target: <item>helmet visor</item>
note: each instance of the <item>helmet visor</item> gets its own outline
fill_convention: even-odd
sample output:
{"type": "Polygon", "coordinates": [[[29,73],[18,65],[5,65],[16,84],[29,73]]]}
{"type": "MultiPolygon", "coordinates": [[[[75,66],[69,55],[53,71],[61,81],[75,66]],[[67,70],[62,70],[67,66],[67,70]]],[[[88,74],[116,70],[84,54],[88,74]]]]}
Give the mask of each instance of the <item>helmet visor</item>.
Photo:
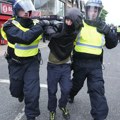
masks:
{"type": "Polygon", "coordinates": [[[97,20],[100,15],[101,9],[100,7],[91,6],[87,6],[86,9],[86,20],[95,21],[97,20]]]}
{"type": "Polygon", "coordinates": [[[26,12],[30,11],[34,11],[35,9],[35,8],[31,0],[17,0],[14,5],[14,8],[18,3],[20,5],[22,9],[26,12]]]}

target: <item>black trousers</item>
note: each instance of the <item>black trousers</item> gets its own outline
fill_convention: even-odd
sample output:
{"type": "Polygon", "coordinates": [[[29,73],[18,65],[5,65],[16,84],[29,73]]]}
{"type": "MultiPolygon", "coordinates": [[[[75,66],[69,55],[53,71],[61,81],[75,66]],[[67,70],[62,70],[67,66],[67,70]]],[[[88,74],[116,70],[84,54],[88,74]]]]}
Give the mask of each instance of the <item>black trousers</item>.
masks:
{"type": "Polygon", "coordinates": [[[62,107],[66,107],[68,100],[70,90],[72,85],[71,74],[70,64],[61,64],[55,65],[57,64],[48,63],[47,68],[47,76],[48,92],[48,110],[50,111],[54,111],[54,112],[56,111],[57,103],[57,98],[56,94],[58,89],[58,83],[60,86],[61,94],[61,98],[59,100],[59,105],[60,109],[62,107]]]}
{"type": "Polygon", "coordinates": [[[32,58],[27,60],[18,61],[10,59],[8,61],[8,65],[10,81],[10,91],[12,96],[18,98],[24,95],[25,105],[25,113],[28,119],[29,118],[33,118],[39,115],[40,114],[39,105],[39,97],[40,91],[39,74],[39,61],[37,57],[32,58]]]}
{"type": "Polygon", "coordinates": [[[71,97],[74,97],[80,90],[83,87],[85,79],[87,79],[88,92],[90,97],[91,107],[91,114],[94,119],[95,120],[103,120],[107,117],[108,113],[108,107],[106,99],[104,93],[105,93],[104,86],[104,82],[103,77],[102,68],[100,60],[74,60],[73,65],[73,70],[74,70],[72,82],[73,82],[73,84],[70,94],[71,97]]]}

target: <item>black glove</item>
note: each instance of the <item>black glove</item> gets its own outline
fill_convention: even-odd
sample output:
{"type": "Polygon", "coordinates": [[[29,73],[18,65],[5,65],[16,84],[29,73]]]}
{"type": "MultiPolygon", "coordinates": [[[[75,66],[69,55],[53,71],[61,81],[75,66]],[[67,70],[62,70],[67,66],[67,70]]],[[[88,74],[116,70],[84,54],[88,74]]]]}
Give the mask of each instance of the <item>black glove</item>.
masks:
{"type": "Polygon", "coordinates": [[[82,17],[78,16],[78,18],[76,20],[74,26],[75,24],[75,29],[79,29],[83,27],[84,27],[82,19],[82,17]]]}
{"type": "Polygon", "coordinates": [[[47,26],[51,25],[49,24],[51,23],[47,20],[41,20],[39,23],[43,29],[47,26]]]}
{"type": "Polygon", "coordinates": [[[63,23],[64,22],[54,21],[50,21],[50,26],[52,26],[55,30],[56,31],[61,32],[63,25],[62,27],[63,23]]]}
{"type": "Polygon", "coordinates": [[[103,21],[99,20],[96,25],[97,29],[97,31],[101,33],[106,35],[107,34],[110,32],[110,26],[108,25],[103,21]]]}
{"type": "Polygon", "coordinates": [[[57,32],[55,28],[52,26],[47,26],[49,27],[45,27],[45,34],[47,35],[51,35],[57,32]]]}

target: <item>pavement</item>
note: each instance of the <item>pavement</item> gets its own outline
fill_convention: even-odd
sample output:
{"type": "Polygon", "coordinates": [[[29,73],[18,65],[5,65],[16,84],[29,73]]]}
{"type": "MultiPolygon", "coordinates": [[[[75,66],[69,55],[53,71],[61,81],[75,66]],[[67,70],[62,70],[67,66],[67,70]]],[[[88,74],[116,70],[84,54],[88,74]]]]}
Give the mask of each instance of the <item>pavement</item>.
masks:
{"type": "Polygon", "coordinates": [[[5,50],[6,52],[7,45],[0,45],[0,56],[4,56],[5,50]]]}
{"type": "MultiPolygon", "coordinates": [[[[120,52],[119,54],[120,43],[117,47],[111,50],[109,50],[105,48],[104,51],[104,62],[105,70],[103,70],[103,73],[105,81],[105,88],[106,94],[105,94],[107,98],[109,107],[109,112],[108,116],[106,120],[120,120],[120,52]]],[[[9,90],[9,78],[7,66],[7,63],[3,56],[7,46],[6,45],[2,45],[1,47],[0,45],[0,120],[26,120],[24,112],[24,103],[19,103],[17,99],[12,97],[11,96],[9,90]]],[[[49,49],[47,48],[47,44],[49,43],[41,43],[40,46],[43,59],[43,65],[40,65],[40,81],[41,85],[40,100],[39,99],[40,105],[41,115],[36,119],[39,120],[48,120],[49,118],[49,113],[47,109],[47,96],[48,98],[47,89],[47,85],[46,81],[47,77],[47,72],[46,70],[48,58],[49,49]]],[[[84,85],[84,86],[77,96],[76,96],[74,104],[68,104],[68,107],[71,114],[71,119],[69,120],[93,120],[90,114],[90,103],[89,96],[87,93],[87,86],[86,81],[84,85]]],[[[57,120],[64,120],[62,116],[62,115],[61,111],[57,108],[57,120]]],[[[57,97],[60,98],[60,89],[58,89],[57,97]]]]}

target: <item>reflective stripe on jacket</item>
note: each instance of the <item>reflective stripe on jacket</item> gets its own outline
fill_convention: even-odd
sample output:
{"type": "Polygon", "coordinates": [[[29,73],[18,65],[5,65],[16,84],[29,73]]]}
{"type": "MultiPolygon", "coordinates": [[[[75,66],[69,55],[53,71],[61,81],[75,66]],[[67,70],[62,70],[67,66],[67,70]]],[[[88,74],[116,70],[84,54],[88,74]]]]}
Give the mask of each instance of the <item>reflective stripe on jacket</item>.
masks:
{"type": "MultiPolygon", "coordinates": [[[[12,48],[14,48],[14,52],[16,56],[21,57],[28,57],[36,55],[38,52],[38,46],[40,39],[41,41],[42,35],[39,35],[36,40],[35,40],[30,44],[29,45],[14,43],[16,44],[10,44],[12,43],[8,42],[8,46],[12,48]]],[[[19,22],[15,20],[12,20],[12,23],[18,28],[24,32],[28,31],[29,29],[30,28],[25,28],[22,26],[21,26],[19,22]]],[[[3,38],[7,40],[7,38],[6,34],[3,30],[3,27],[1,33],[2,31],[2,34],[3,38]]]]}
{"type": "Polygon", "coordinates": [[[78,35],[76,40],[75,51],[78,52],[91,54],[96,55],[100,55],[102,53],[102,49],[105,44],[105,40],[104,35],[98,32],[97,31],[96,27],[91,26],[86,24],[85,22],[84,25],[84,26],[81,31],[78,35]]]}

